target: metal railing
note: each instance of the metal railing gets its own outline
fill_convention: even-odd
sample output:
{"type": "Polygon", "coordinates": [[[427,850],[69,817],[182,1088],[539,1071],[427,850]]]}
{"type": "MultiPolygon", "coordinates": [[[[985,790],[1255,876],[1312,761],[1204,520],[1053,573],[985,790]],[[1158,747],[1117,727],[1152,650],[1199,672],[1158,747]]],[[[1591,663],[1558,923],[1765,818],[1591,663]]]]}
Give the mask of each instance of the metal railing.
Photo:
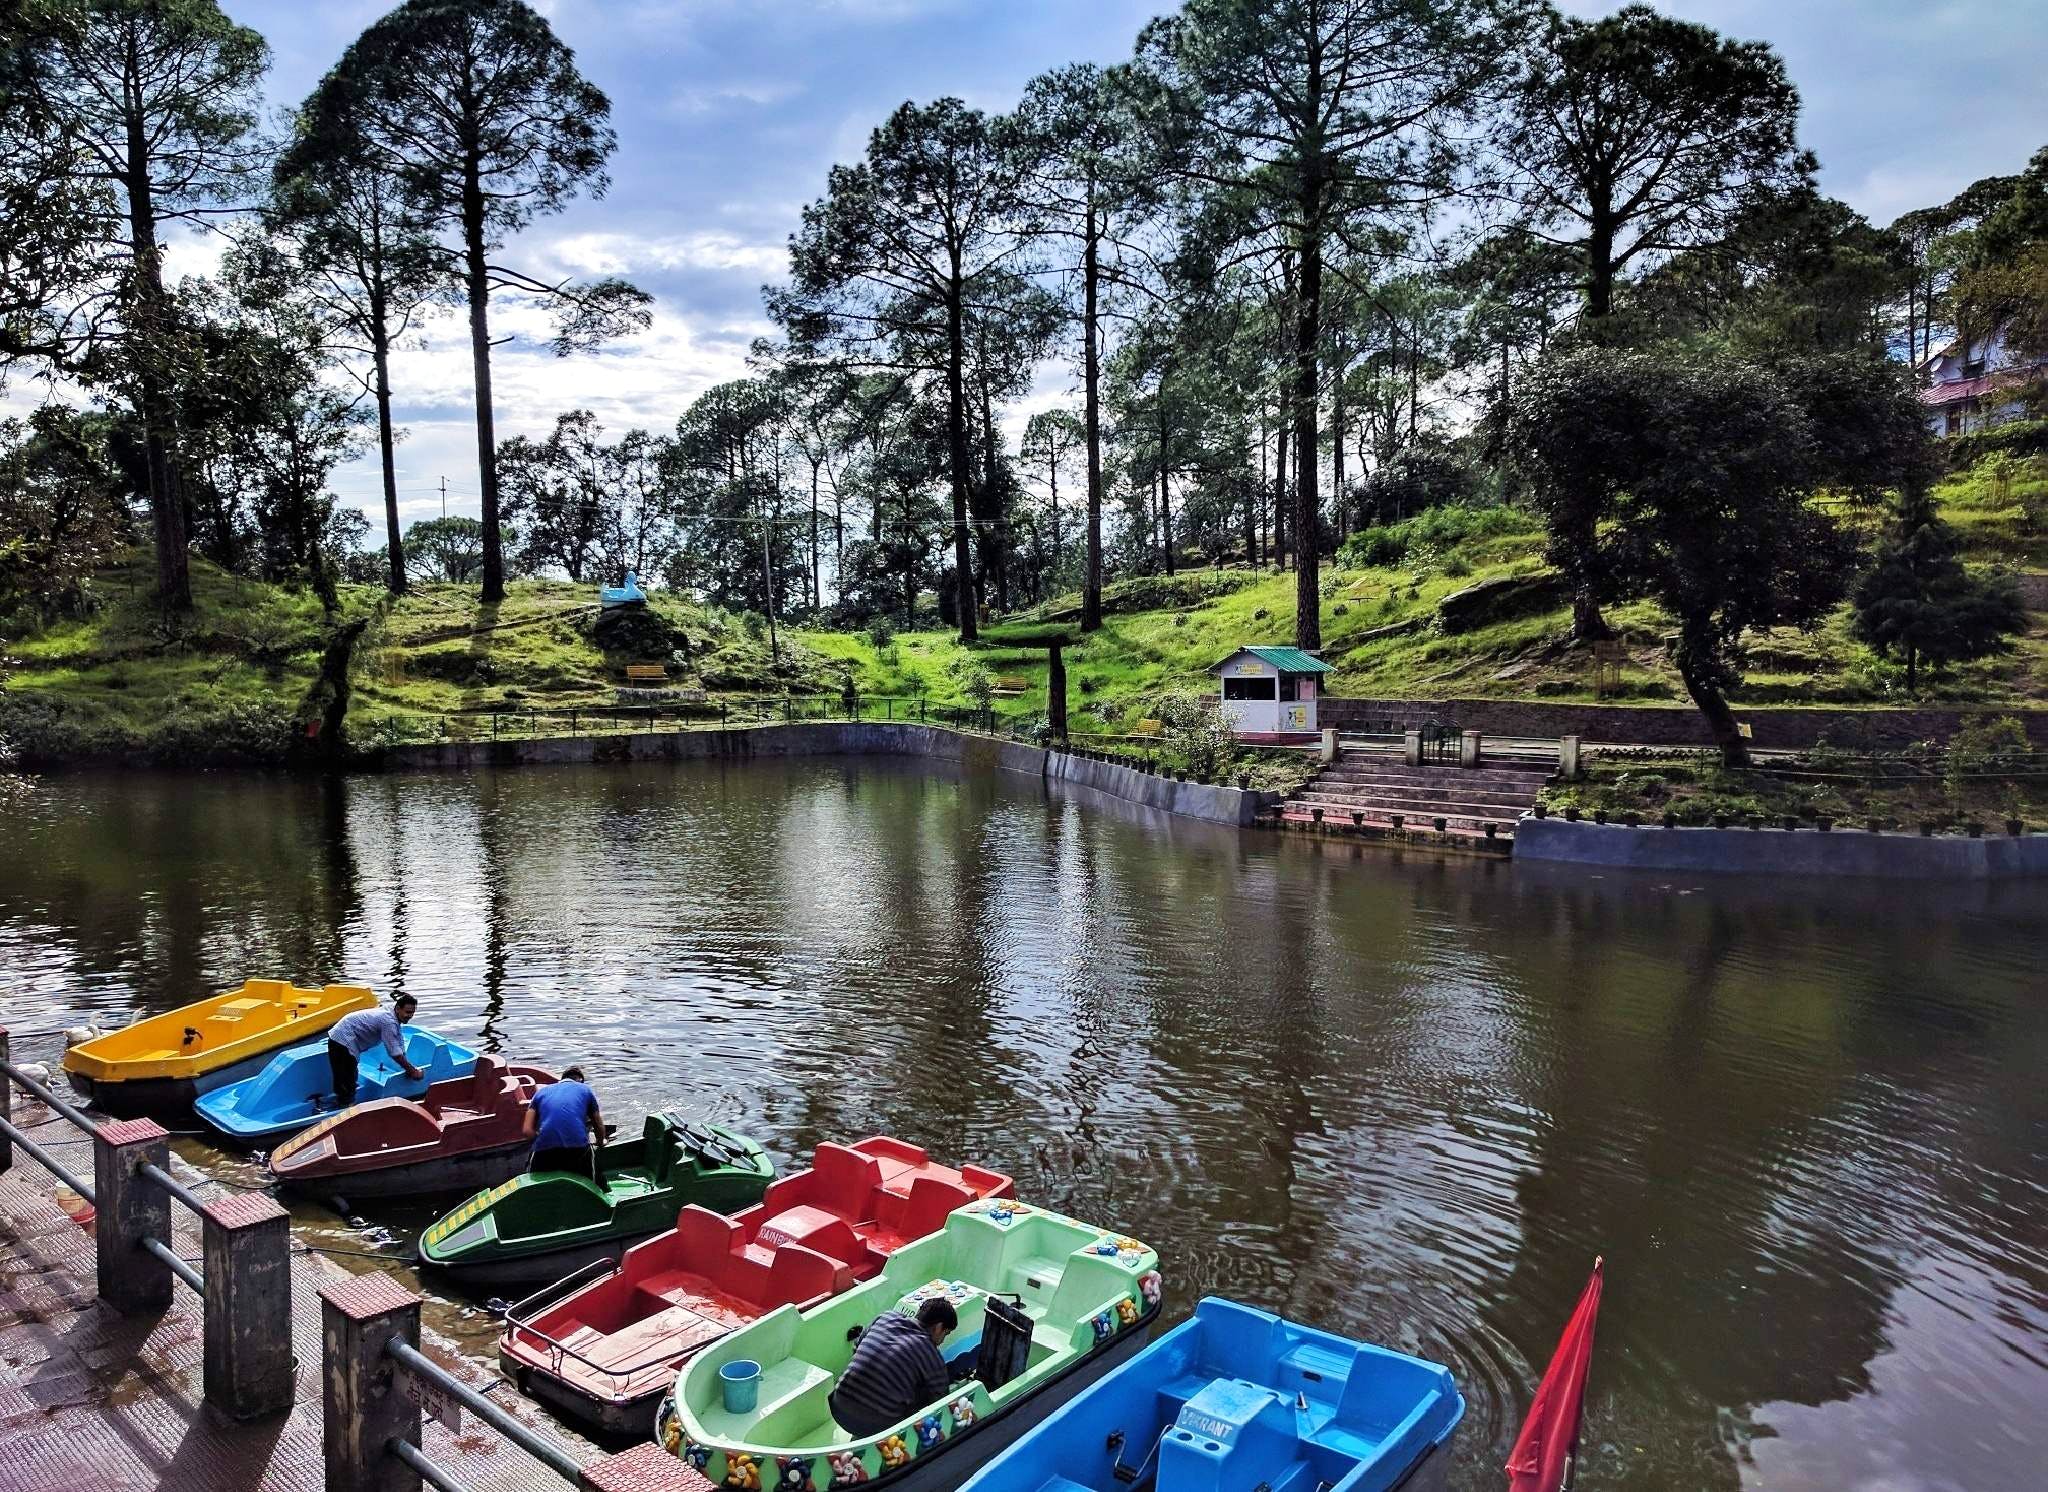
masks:
{"type": "MultiPolygon", "coordinates": [[[[612,1259],[599,1259],[509,1306],[504,1317],[508,1338],[533,1342],[548,1354],[550,1370],[560,1375],[566,1360],[574,1361],[602,1378],[615,1393],[637,1376],[656,1366],[673,1363],[679,1354],[673,1345],[656,1346],[647,1356],[621,1365],[601,1364],[533,1323],[532,1317],[585,1285],[618,1272],[622,1264],[612,1259]]],[[[524,1392],[524,1376],[518,1380],[524,1392]]]]}
{"type": "MultiPolygon", "coordinates": [[[[82,1112],[60,1099],[8,1059],[8,1037],[0,1031],[0,1131],[12,1146],[21,1148],[66,1186],[97,1207],[96,1189],[78,1177],[12,1122],[10,1084],[18,1085],[37,1097],[63,1118],[90,1136],[96,1127],[82,1112]]],[[[0,1164],[0,1171],[8,1168],[0,1164]]]]}
{"type": "MultiPolygon", "coordinates": [[[[137,1175],[156,1184],[171,1197],[203,1220],[206,1216],[205,1201],[153,1162],[145,1162],[135,1168],[137,1175]]],[[[203,1273],[181,1257],[158,1239],[145,1237],[140,1240],[140,1246],[157,1257],[180,1279],[203,1298],[206,1292],[203,1273]]]]}
{"type": "MultiPolygon", "coordinates": [[[[385,1353],[412,1374],[423,1379],[451,1397],[501,1433],[505,1438],[576,1488],[583,1486],[583,1465],[565,1447],[539,1434],[403,1340],[394,1338],[386,1343],[385,1353]]],[[[395,1438],[391,1443],[394,1453],[424,1476],[423,1466],[431,1466],[421,1454],[418,1462],[403,1455],[397,1448],[413,1449],[403,1440],[395,1438]]]]}
{"type": "Polygon", "coordinates": [[[924,696],[822,694],[779,696],[721,696],[703,701],[656,702],[549,709],[533,706],[439,714],[397,712],[376,717],[357,728],[360,740],[371,746],[572,738],[587,736],[725,729],[740,725],[837,721],[878,721],[888,723],[928,723],[968,718],[985,720],[991,730],[996,717],[993,708],[936,706],[924,696]]]}

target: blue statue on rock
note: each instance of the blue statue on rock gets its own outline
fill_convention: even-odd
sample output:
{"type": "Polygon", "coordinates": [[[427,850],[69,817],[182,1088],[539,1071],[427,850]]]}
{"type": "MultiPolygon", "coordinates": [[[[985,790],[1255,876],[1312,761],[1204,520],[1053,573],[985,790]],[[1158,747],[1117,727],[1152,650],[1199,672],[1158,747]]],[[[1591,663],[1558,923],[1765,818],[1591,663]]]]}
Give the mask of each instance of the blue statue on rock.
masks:
{"type": "Polygon", "coordinates": [[[627,569],[623,586],[600,588],[600,605],[605,610],[646,606],[647,596],[637,583],[636,571],[627,569]]]}

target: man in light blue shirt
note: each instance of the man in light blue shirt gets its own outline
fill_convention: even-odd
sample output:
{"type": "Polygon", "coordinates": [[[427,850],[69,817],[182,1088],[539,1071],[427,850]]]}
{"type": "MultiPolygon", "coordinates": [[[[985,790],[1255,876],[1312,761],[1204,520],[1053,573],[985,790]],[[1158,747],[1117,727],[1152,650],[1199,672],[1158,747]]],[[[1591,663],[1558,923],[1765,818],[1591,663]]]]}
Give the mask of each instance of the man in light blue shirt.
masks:
{"type": "Polygon", "coordinates": [[[358,1058],[380,1043],[411,1080],[420,1080],[424,1073],[408,1059],[402,1028],[413,1016],[417,1003],[411,995],[399,995],[390,1010],[374,1009],[352,1012],[329,1029],[327,1051],[337,1108],[348,1108],[354,1101],[358,1083],[358,1058]]]}

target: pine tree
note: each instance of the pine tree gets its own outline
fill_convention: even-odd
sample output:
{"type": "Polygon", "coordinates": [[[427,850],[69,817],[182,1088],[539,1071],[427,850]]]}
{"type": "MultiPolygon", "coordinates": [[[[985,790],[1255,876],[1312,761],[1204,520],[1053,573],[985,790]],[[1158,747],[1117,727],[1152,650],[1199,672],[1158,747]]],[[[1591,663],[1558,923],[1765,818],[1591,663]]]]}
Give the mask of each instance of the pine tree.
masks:
{"type": "Polygon", "coordinates": [[[1853,597],[1855,634],[1882,657],[1899,659],[1905,666],[1909,693],[1916,691],[1921,664],[1936,668],[2009,650],[2008,635],[2026,630],[2027,622],[2023,601],[2009,581],[1973,577],[1959,559],[1960,538],[1939,516],[1933,500],[1923,486],[1902,493],[1894,528],[1877,550],[1873,567],[1859,583],[1853,597]]]}

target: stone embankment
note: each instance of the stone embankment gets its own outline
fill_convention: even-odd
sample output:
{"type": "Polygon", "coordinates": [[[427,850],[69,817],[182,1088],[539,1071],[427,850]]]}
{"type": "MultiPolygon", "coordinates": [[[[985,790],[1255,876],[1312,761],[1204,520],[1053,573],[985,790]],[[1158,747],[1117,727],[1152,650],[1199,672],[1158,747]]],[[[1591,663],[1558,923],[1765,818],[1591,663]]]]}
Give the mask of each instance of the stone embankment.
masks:
{"type": "Polygon", "coordinates": [[[1839,876],[1944,882],[1965,882],[2048,875],[2048,834],[1966,836],[1875,833],[1862,830],[1626,827],[1531,816],[1516,825],[1516,859],[1660,871],[1839,876]]]}
{"type": "Polygon", "coordinates": [[[1126,766],[1013,741],[927,725],[865,721],[773,724],[750,727],[486,742],[451,742],[386,748],[375,763],[388,770],[422,770],[637,761],[728,760],[807,756],[895,756],[953,763],[972,769],[999,769],[1098,792],[1168,814],[1243,827],[1252,824],[1274,795],[1224,786],[1186,782],[1126,766]]]}

